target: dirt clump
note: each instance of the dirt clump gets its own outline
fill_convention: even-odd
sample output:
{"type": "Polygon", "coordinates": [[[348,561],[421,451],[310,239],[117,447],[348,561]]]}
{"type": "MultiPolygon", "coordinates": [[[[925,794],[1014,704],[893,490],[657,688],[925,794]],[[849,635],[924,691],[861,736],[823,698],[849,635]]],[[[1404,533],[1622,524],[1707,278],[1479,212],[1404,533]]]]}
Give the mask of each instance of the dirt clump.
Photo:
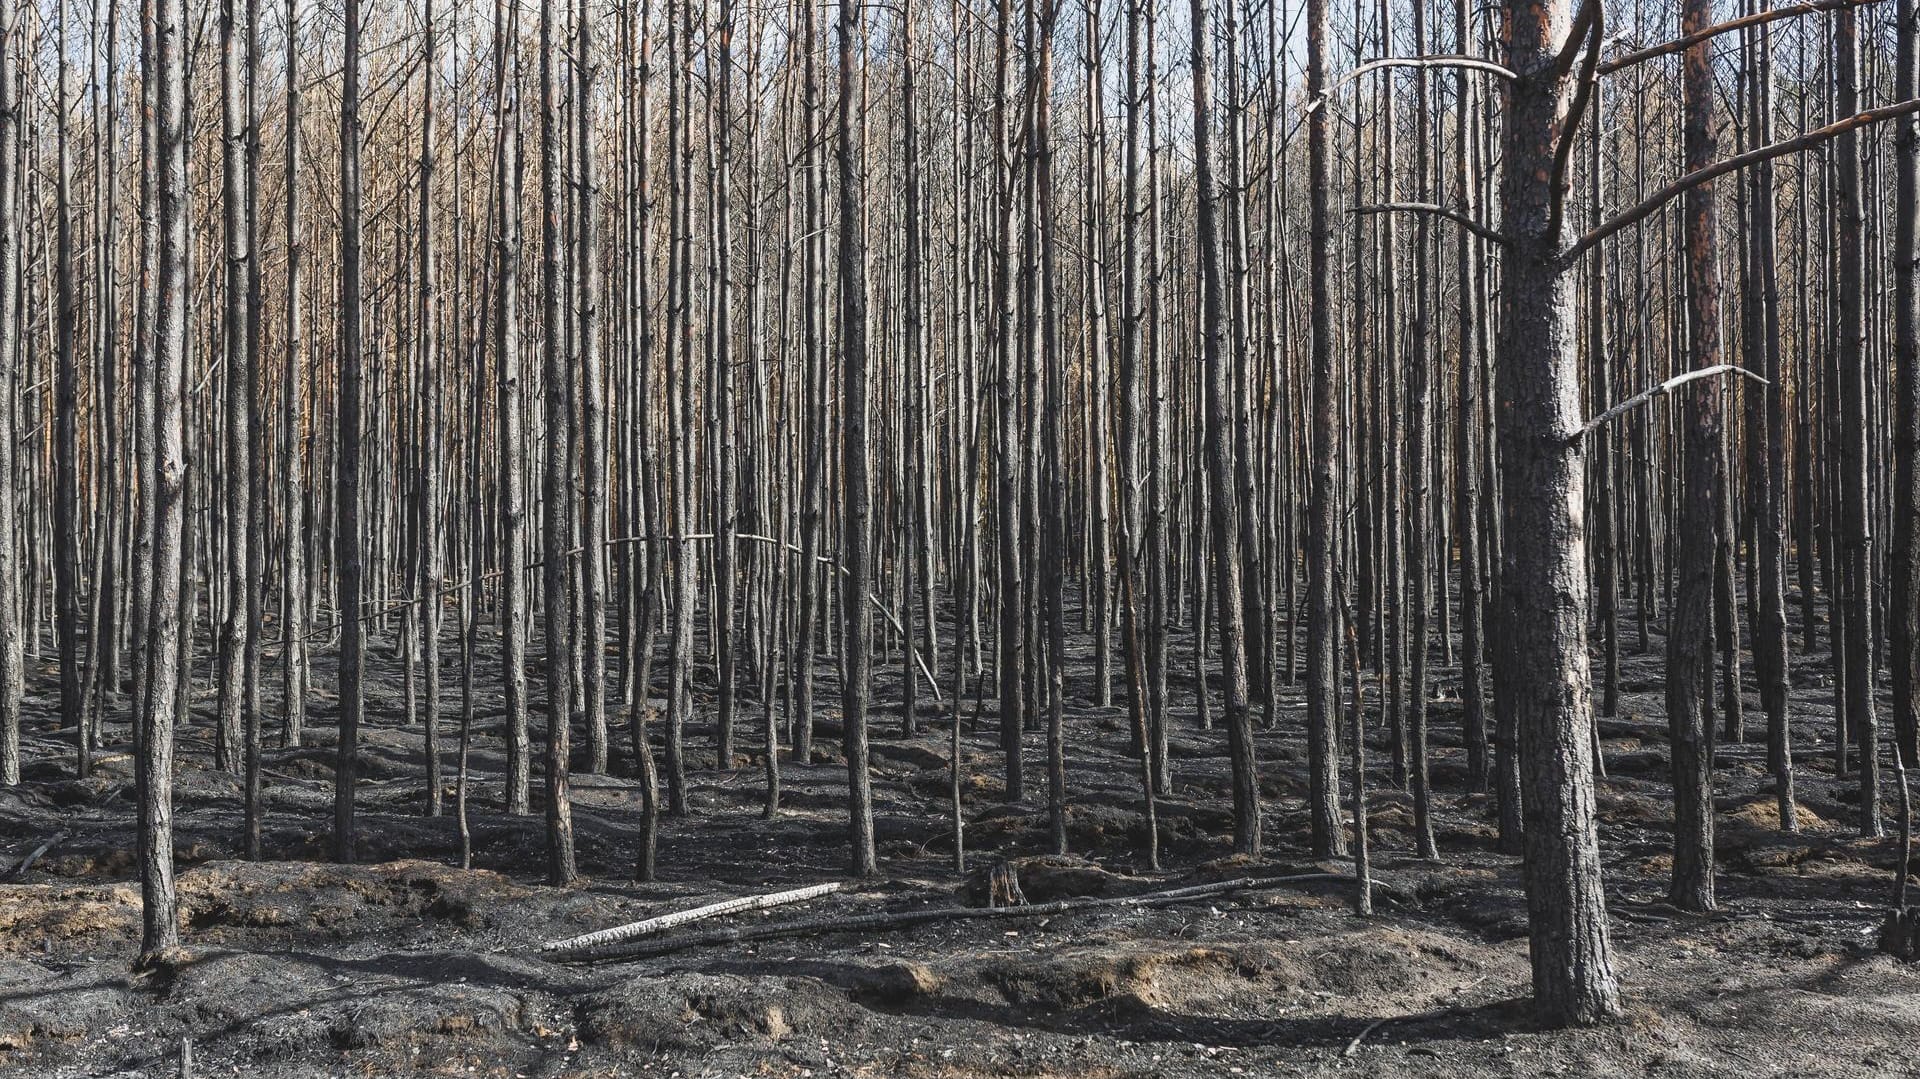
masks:
{"type": "Polygon", "coordinates": [[[629,976],[579,1002],[580,1034],[594,1043],[647,1051],[704,1052],[724,1043],[746,1042],[764,1046],[802,1038],[844,1039],[865,1032],[867,1011],[851,1001],[845,991],[810,977],[770,977],[684,972],[667,977],[629,976]]]}

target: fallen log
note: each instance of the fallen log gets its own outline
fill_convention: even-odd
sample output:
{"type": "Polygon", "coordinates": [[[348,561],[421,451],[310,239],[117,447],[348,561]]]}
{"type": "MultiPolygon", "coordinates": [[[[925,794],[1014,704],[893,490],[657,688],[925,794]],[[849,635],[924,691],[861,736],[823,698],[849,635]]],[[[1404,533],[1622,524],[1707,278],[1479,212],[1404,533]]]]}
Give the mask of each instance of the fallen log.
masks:
{"type": "Polygon", "coordinates": [[[550,953],[600,948],[659,933],[688,923],[745,911],[765,909],[800,902],[838,891],[842,884],[836,881],[778,892],[732,899],[674,912],[611,928],[542,944],[539,951],[550,953]]]}
{"type": "Polygon", "coordinates": [[[1159,907],[1236,892],[1263,890],[1296,883],[1351,881],[1350,873],[1314,872],[1272,877],[1236,879],[1126,896],[1078,898],[1020,906],[994,907],[951,906],[848,916],[805,919],[733,928],[665,940],[599,945],[576,949],[561,957],[564,961],[594,962],[648,958],[691,948],[795,936],[896,929],[943,921],[1039,917],[1105,907],[1159,907]]]}

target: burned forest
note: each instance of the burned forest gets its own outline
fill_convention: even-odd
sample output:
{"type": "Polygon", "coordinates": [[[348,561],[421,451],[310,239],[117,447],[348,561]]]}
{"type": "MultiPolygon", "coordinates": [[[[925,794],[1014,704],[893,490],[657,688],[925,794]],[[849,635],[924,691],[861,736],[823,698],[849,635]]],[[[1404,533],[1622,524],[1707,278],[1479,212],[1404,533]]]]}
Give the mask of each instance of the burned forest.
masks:
{"type": "Polygon", "coordinates": [[[0,1076],[906,1076],[1875,1076],[1920,1073],[1920,910],[1909,772],[1920,760],[1920,0],[0,0],[0,1076]]]}

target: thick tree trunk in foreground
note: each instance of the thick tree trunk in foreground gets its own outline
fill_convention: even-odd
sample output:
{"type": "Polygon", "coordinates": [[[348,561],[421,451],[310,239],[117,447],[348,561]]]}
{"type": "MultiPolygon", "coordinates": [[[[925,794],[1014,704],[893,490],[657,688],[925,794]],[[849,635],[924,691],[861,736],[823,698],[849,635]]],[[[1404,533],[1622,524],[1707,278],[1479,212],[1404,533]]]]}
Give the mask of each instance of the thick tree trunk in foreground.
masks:
{"type": "Polygon", "coordinates": [[[1582,519],[1585,466],[1579,407],[1572,273],[1562,258],[1554,205],[1566,192],[1553,189],[1555,139],[1571,95],[1555,63],[1570,33],[1568,0],[1511,0],[1507,12],[1507,67],[1516,74],[1507,101],[1502,194],[1506,237],[1497,361],[1501,479],[1504,496],[1501,590],[1506,610],[1498,692],[1508,696],[1518,730],[1526,835],[1526,869],[1534,998],[1548,1023],[1591,1023],[1616,1015],[1621,1008],[1612,962],[1595,822],[1587,636],[1588,588],[1582,519]]]}

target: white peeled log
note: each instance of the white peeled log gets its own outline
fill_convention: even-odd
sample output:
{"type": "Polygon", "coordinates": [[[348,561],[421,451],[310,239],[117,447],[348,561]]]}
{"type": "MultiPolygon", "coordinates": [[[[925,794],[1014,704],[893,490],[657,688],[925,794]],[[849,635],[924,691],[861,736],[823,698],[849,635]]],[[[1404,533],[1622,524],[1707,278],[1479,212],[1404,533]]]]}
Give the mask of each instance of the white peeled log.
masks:
{"type": "Polygon", "coordinates": [[[657,934],[685,924],[744,911],[767,909],[804,901],[839,891],[842,882],[834,881],[784,891],[727,900],[671,913],[562,940],[546,942],[540,946],[540,952],[565,952],[606,946],[657,934]]]}

